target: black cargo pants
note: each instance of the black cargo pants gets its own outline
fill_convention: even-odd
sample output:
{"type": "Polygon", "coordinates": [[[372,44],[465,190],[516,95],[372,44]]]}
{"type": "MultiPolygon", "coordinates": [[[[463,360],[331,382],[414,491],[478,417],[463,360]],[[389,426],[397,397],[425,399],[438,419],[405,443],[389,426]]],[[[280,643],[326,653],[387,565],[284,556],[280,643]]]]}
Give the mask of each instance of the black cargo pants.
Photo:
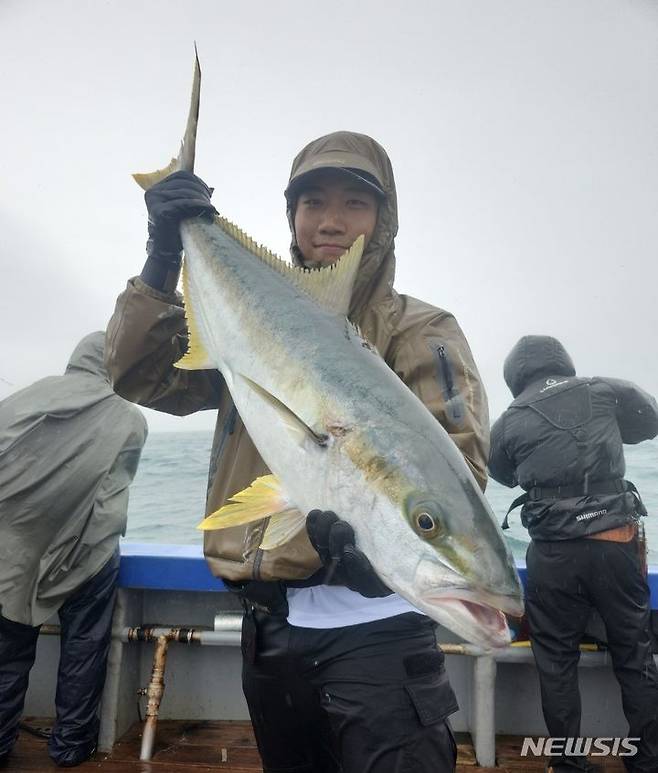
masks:
{"type": "MultiPolygon", "coordinates": [[[[65,602],[59,610],[61,629],[61,643],[56,695],[56,721],[48,744],[49,754],[57,764],[67,766],[81,762],[90,756],[96,745],[99,726],[97,711],[104,685],[119,565],[118,551],[104,567],[65,602]]],[[[0,616],[0,758],[9,753],[15,742],[28,686],[29,673],[35,659],[39,628],[16,623],[0,616]]]]}
{"type": "MultiPolygon", "coordinates": [[[[581,706],[577,670],[579,647],[591,609],[595,607],[604,621],[615,675],[621,688],[623,709],[629,725],[627,737],[641,737],[637,756],[621,758],[632,773],[656,773],[658,769],[658,673],[652,654],[649,589],[641,568],[636,541],[620,543],[586,539],[553,542],[532,541],[527,552],[526,608],[534,654],[540,681],[544,718],[551,737],[580,737],[581,706]]],[[[582,758],[561,761],[578,769],[582,764],[582,758]]],[[[626,737],[626,728],[620,728],[617,736],[626,737]]]]}
{"type": "Polygon", "coordinates": [[[456,746],[447,717],[459,708],[443,665],[444,655],[437,649],[433,623],[425,616],[409,613],[369,623],[331,629],[300,628],[288,625],[285,618],[250,611],[243,624],[243,685],[265,773],[451,773],[455,770],[456,746]]]}

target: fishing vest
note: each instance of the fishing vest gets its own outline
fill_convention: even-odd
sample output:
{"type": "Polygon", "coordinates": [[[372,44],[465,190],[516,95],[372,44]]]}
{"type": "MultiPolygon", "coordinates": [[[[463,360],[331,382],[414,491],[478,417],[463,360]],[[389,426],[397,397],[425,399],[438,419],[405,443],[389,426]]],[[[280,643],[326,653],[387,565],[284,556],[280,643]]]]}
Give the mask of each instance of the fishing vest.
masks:
{"type": "Polygon", "coordinates": [[[531,385],[513,402],[505,413],[505,442],[507,451],[517,465],[517,477],[526,492],[512,503],[502,527],[508,528],[508,514],[522,504],[521,519],[533,539],[559,540],[585,537],[634,522],[646,511],[635,486],[624,478],[625,468],[622,443],[616,417],[616,399],[604,380],[572,377],[547,378],[531,385]]]}

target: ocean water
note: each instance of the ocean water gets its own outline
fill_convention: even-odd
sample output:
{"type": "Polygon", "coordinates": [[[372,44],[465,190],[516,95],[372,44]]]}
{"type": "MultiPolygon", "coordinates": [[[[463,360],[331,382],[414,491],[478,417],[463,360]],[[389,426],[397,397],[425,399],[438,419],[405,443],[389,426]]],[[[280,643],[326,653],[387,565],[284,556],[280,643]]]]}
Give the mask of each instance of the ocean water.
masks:
{"type": "MultiPolygon", "coordinates": [[[[145,445],[137,475],[131,487],[126,539],[131,541],[182,544],[198,544],[202,542],[202,532],[195,528],[204,516],[208,466],[212,441],[212,431],[150,433],[145,445]]],[[[635,483],[641,493],[649,514],[643,521],[647,536],[650,563],[658,566],[658,439],[635,446],[626,446],[627,478],[635,483]]],[[[521,493],[520,489],[510,490],[490,480],[486,495],[500,523],[510,503],[521,493]]],[[[510,517],[511,528],[506,534],[515,556],[523,558],[528,541],[527,531],[521,526],[518,508],[510,517]]]]}

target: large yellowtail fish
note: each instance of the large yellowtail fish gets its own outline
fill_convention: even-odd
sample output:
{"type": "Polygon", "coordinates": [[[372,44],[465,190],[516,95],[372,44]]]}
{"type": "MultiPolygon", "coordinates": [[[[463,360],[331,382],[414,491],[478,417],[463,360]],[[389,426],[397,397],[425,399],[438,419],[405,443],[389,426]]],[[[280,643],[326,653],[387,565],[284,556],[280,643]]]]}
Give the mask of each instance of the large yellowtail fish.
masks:
{"type": "MultiPolygon", "coordinates": [[[[259,479],[202,522],[202,529],[219,529],[269,517],[261,548],[267,550],[283,544],[305,526],[305,515],[313,508],[333,510],[353,526],[358,547],[365,552],[381,579],[420,610],[465,639],[485,647],[506,645],[510,638],[504,613],[522,615],[522,592],[513,559],[495,519],[457,447],[430,412],[385,363],[345,316],[364,244],[361,236],[334,266],[310,271],[291,266],[260,246],[219,215],[211,222],[191,218],[180,225],[184,252],[183,285],[190,349],[176,366],[186,369],[219,369],[249,433],[272,474],[259,479]]],[[[201,69],[196,61],[191,110],[180,154],[164,170],[135,177],[144,189],[178,169],[193,170],[201,69]]]]}

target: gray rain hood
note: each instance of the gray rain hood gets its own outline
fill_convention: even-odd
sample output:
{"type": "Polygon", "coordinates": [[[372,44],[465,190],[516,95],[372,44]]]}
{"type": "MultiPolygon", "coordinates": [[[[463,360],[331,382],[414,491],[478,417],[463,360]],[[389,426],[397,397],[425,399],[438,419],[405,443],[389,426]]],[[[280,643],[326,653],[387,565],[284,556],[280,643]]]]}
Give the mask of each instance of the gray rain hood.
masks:
{"type": "Polygon", "coordinates": [[[352,320],[359,322],[360,314],[380,284],[390,292],[393,286],[395,270],[394,239],[398,229],[397,197],[392,166],[387,154],[381,145],[366,135],[348,131],[337,131],[314,140],[304,147],[293,161],[288,186],[285,193],[287,202],[287,215],[292,236],[291,253],[293,264],[302,265],[303,260],[297,244],[294,227],[294,216],[297,199],[297,187],[301,178],[312,172],[327,168],[353,170],[370,176],[384,195],[380,202],[376,227],[363,256],[353,292],[349,315],[352,320]]]}
{"type": "Polygon", "coordinates": [[[542,376],[574,376],[576,372],[571,358],[560,341],[550,336],[528,335],[521,338],[508,355],[504,364],[504,378],[515,399],[531,383],[542,376]]]}

